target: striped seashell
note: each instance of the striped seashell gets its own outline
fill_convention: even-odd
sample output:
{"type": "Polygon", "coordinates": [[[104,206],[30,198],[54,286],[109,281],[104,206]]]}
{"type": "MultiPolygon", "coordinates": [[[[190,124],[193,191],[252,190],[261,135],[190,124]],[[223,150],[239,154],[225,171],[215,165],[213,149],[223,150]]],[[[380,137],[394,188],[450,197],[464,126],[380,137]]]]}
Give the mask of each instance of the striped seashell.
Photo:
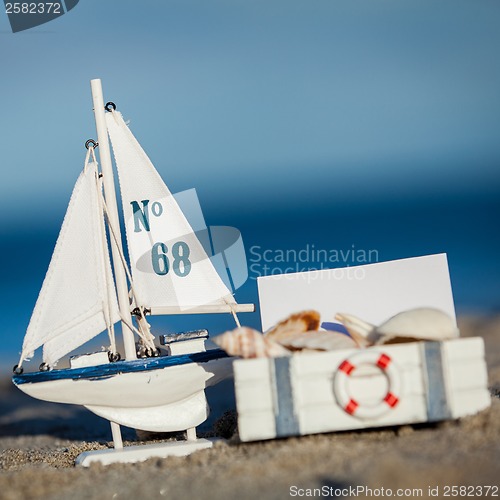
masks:
{"type": "Polygon", "coordinates": [[[227,353],[232,356],[238,356],[244,358],[274,357],[287,356],[291,354],[289,350],[275,342],[266,338],[259,332],[251,328],[245,327],[241,327],[234,330],[226,332],[214,338],[213,341],[215,343],[227,353]]]}
{"type": "Polygon", "coordinates": [[[263,334],[267,338],[278,342],[293,335],[310,331],[314,331],[318,330],[320,323],[320,314],[316,311],[310,310],[293,314],[263,334]]]}
{"type": "Polygon", "coordinates": [[[331,351],[343,349],[349,349],[358,347],[354,340],[346,334],[330,331],[308,331],[308,332],[296,334],[279,341],[280,343],[288,348],[295,350],[304,350],[302,349],[321,351],[331,351]]]}

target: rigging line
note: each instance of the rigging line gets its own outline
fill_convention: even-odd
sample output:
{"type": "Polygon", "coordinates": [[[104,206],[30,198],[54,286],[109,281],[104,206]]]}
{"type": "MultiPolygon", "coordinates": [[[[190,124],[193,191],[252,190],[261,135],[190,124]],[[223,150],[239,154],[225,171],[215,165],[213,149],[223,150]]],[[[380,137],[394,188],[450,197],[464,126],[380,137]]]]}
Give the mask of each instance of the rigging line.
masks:
{"type": "Polygon", "coordinates": [[[120,315],[121,320],[129,329],[135,333],[145,342],[146,346],[152,348],[152,349],[156,349],[156,347],[153,342],[153,344],[148,344],[148,340],[151,341],[145,337],[144,333],[139,330],[132,324],[128,322],[125,318],[120,315]]]}
{"type": "MultiPolygon", "coordinates": [[[[104,211],[110,232],[119,250],[118,253],[120,257],[121,263],[124,269],[130,284],[132,294],[136,304],[140,304],[137,297],[137,294],[134,287],[131,274],[129,270],[123,253],[119,247],[117,237],[109,218],[108,213],[106,202],[102,193],[101,192],[101,197],[104,209],[104,211]]],[[[139,334],[139,329],[138,331],[134,326],[133,330],[141,337],[148,347],[155,348],[154,343],[154,337],[151,333],[148,326],[146,331],[139,334]]],[[[142,307],[139,306],[141,317],[144,321],[143,325],[143,329],[147,324],[142,307]]],[[[128,326],[127,322],[122,319],[122,321],[128,326]]]]}
{"type": "MultiPolygon", "coordinates": [[[[114,326],[112,319],[111,305],[112,299],[109,285],[111,278],[108,267],[104,261],[103,263],[104,271],[106,278],[106,290],[107,300],[105,303],[104,315],[108,334],[110,341],[110,349],[114,354],[117,350],[116,345],[116,340],[114,326]]],[[[97,168],[96,170],[97,173],[96,182],[97,193],[98,197],[99,209],[102,215],[104,215],[104,211],[100,194],[102,191],[102,183],[100,183],[97,168]]],[[[103,250],[103,259],[107,251],[106,244],[106,238],[104,224],[102,219],[100,226],[103,250]]],[[[94,148],[90,147],[87,155],[87,159],[89,154],[92,155],[92,159],[96,166],[98,165],[95,155],[94,148]]]]}
{"type": "MultiPolygon", "coordinates": [[[[110,287],[111,279],[109,266],[106,265],[105,257],[107,253],[106,237],[103,217],[100,221],[101,242],[103,251],[102,256],[105,277],[106,293],[106,298],[104,312],[105,312],[104,316],[109,339],[110,339],[110,352],[117,353],[114,325],[112,321],[112,314],[111,307],[112,299],[110,287]]],[[[104,208],[102,204],[102,182],[100,182],[98,171],[98,165],[93,146],[89,146],[86,159],[86,166],[88,165],[91,154],[92,160],[96,166],[96,186],[99,209],[102,217],[104,214],[104,208]]]]}
{"type": "Polygon", "coordinates": [[[230,307],[231,313],[236,324],[238,328],[241,328],[241,325],[239,321],[238,317],[234,308],[234,304],[229,302],[228,301],[225,296],[223,299],[226,304],[230,307]]]}
{"type": "MultiPolygon", "coordinates": [[[[154,347],[153,341],[154,337],[152,335],[149,331],[141,332],[132,325],[129,325],[128,322],[121,318],[124,323],[133,331],[138,334],[143,341],[150,347],[154,347]],[[145,335],[150,334],[147,336],[145,335]]],[[[125,271],[130,283],[132,293],[134,300],[138,303],[137,295],[133,284],[131,275],[126,262],[125,258],[123,254],[120,249],[119,254],[121,263],[125,271]]],[[[117,238],[109,218],[106,203],[103,196],[101,195],[108,226],[116,244],[117,238]]],[[[138,307],[141,311],[141,317],[145,320],[142,308],[138,307]]]]}

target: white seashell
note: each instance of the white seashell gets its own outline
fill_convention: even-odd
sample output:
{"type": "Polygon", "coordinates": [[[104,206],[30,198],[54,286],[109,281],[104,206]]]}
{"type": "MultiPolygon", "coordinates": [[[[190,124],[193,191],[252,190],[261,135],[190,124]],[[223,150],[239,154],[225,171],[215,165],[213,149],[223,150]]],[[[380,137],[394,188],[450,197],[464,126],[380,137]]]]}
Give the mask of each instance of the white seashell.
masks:
{"type": "Polygon", "coordinates": [[[293,335],[310,331],[314,331],[318,330],[320,322],[320,314],[316,311],[310,310],[293,314],[263,334],[267,338],[275,341],[279,341],[293,335]]]}
{"type": "Polygon", "coordinates": [[[360,347],[366,347],[370,345],[370,341],[368,340],[368,336],[375,330],[375,326],[356,317],[352,315],[343,313],[338,313],[335,315],[335,319],[341,322],[345,326],[355,343],[360,347]]]}
{"type": "Polygon", "coordinates": [[[214,338],[213,341],[215,343],[231,356],[238,356],[244,358],[275,357],[291,355],[289,350],[273,341],[266,338],[259,332],[251,328],[245,327],[241,327],[234,330],[226,332],[214,338]]]}
{"type": "Polygon", "coordinates": [[[459,331],[451,317],[443,311],[433,308],[418,308],[397,314],[379,326],[368,338],[376,344],[382,344],[399,339],[422,339],[440,341],[459,337],[459,331]]]}
{"type": "Polygon", "coordinates": [[[330,351],[354,348],[358,347],[352,338],[342,333],[330,331],[311,331],[313,332],[308,332],[296,334],[279,341],[282,345],[296,350],[301,349],[310,349],[324,351],[330,351]]]}
{"type": "Polygon", "coordinates": [[[459,331],[451,317],[439,309],[423,307],[402,312],[392,317],[377,327],[351,315],[338,313],[335,317],[343,323],[355,340],[365,345],[376,345],[400,342],[407,342],[413,340],[428,340],[441,341],[459,337],[459,331]]]}

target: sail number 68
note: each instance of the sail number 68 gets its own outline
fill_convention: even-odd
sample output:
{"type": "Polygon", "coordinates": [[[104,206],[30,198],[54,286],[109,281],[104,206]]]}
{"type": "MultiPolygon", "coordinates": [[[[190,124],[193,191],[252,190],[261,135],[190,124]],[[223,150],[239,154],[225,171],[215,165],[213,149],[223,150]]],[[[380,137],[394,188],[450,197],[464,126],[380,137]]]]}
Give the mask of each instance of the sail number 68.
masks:
{"type": "MultiPolygon", "coordinates": [[[[173,260],[173,272],[180,277],[184,277],[188,275],[191,269],[191,263],[189,259],[190,251],[189,247],[185,242],[179,241],[174,244],[171,249],[173,260]]],[[[160,242],[153,245],[151,253],[152,264],[154,272],[158,275],[166,275],[170,270],[170,261],[168,255],[168,246],[164,243],[160,242]]]]}

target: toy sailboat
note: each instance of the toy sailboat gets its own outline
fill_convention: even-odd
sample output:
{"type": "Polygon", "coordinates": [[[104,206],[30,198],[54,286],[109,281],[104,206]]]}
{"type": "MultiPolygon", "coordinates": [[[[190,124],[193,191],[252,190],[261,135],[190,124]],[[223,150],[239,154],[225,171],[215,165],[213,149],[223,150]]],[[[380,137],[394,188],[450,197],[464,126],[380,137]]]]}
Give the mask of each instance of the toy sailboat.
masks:
{"type": "Polygon", "coordinates": [[[252,312],[253,304],[237,304],[176,200],[131,132],[113,103],[104,104],[100,79],[91,82],[101,167],[99,171],[91,140],[84,169],[76,183],[49,267],[25,337],[19,364],[15,367],[13,381],[16,386],[30,396],[47,401],[82,405],[111,422],[115,449],[84,453],[76,462],[85,465],[96,460],[104,463],[142,460],[152,456],[185,455],[197,449],[211,446],[211,440],[196,439],[195,427],[207,419],[208,412],[204,389],[232,375],[232,360],[220,349],[204,350],[205,331],[163,337],[166,349],[160,350],[154,343],[146,318],[147,314],[231,313],[238,324],[237,312],[252,312]],[[123,447],[119,425],[154,432],[187,431],[188,441],[157,445],[123,447]],[[57,361],[107,329],[110,341],[109,351],[73,357],[70,368],[53,369],[57,361]],[[108,135],[112,144],[120,184],[131,272],[128,267],[122,246],[108,135]],[[43,362],[38,372],[24,373],[21,365],[39,348],[43,346],[43,362]],[[114,325],[121,320],[125,358],[121,360],[116,347],[114,325]],[[113,273],[109,251],[111,246],[113,273]]]}

